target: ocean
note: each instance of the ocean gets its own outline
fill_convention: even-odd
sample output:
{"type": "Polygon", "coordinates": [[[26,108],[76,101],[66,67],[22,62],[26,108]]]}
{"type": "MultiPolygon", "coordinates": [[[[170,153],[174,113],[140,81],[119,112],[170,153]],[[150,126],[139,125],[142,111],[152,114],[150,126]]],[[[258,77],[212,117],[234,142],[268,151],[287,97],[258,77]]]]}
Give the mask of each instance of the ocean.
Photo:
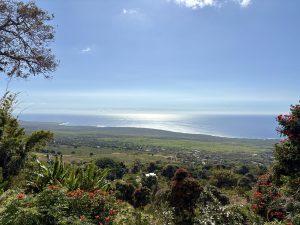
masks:
{"type": "Polygon", "coordinates": [[[85,126],[108,127],[129,127],[148,128],[164,130],[177,132],[197,134],[205,134],[224,137],[266,139],[278,139],[280,137],[276,131],[277,124],[275,115],[194,115],[175,117],[161,116],[157,115],[152,117],[148,115],[144,117],[139,115],[138,116],[125,114],[115,115],[88,116],[82,115],[69,115],[21,114],[19,118],[24,121],[47,122],[56,122],[63,126],[85,126]]]}

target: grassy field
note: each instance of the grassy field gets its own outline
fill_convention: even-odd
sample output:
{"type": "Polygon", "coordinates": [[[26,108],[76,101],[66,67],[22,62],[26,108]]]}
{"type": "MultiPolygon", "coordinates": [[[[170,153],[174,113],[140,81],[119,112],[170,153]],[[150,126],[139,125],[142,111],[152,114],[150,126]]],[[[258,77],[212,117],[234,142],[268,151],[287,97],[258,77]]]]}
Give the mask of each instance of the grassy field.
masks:
{"type": "MultiPolygon", "coordinates": [[[[28,133],[40,129],[52,131],[55,135],[55,143],[49,146],[49,151],[62,153],[67,161],[88,161],[92,158],[108,157],[131,164],[134,160],[149,161],[155,161],[159,160],[168,163],[177,160],[176,156],[180,156],[182,161],[187,158],[204,158],[208,156],[213,160],[231,159],[236,160],[247,158],[261,162],[256,156],[270,160],[273,147],[277,140],[247,139],[225,138],[206,135],[194,134],[185,134],[159,130],[138,128],[103,128],[79,126],[63,126],[53,123],[43,123],[23,122],[22,124],[28,133]]],[[[38,153],[40,157],[44,158],[45,154],[38,153]]]]}

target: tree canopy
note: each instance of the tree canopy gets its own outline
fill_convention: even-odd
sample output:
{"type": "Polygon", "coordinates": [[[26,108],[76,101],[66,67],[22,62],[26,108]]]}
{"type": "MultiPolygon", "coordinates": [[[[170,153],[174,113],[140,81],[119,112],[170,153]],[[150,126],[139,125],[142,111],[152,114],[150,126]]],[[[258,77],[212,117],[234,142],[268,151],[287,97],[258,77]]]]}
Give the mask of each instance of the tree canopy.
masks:
{"type": "Polygon", "coordinates": [[[33,2],[24,2],[12,0],[0,0],[0,72],[10,77],[26,78],[30,76],[35,76],[41,74],[48,79],[49,73],[55,70],[57,66],[57,62],[48,45],[54,40],[54,28],[48,23],[54,18],[49,13],[41,9],[33,2]]]}
{"type": "Polygon", "coordinates": [[[275,176],[277,183],[281,176],[290,176],[293,178],[299,178],[300,172],[300,104],[290,106],[290,113],[286,115],[279,115],[277,119],[279,124],[278,131],[285,139],[281,140],[281,142],[276,145],[274,154],[275,158],[275,163],[274,168],[275,176]]]}
{"type": "Polygon", "coordinates": [[[24,128],[20,127],[18,120],[12,115],[13,107],[15,100],[15,94],[6,93],[0,100],[0,171],[2,171],[1,178],[2,176],[5,181],[13,175],[17,175],[20,169],[23,167],[28,155],[29,151],[36,151],[40,150],[46,146],[53,138],[53,133],[46,131],[37,131],[27,136],[25,132],[24,128]]]}

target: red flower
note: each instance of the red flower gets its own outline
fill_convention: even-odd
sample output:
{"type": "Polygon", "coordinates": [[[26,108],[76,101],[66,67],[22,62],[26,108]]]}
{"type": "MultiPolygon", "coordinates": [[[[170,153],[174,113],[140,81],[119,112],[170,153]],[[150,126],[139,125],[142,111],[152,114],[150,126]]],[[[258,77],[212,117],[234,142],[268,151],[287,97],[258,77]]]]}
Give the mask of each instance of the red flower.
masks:
{"type": "Polygon", "coordinates": [[[117,210],[111,209],[109,211],[110,216],[111,215],[113,215],[117,213],[117,210]]]}
{"type": "Polygon", "coordinates": [[[51,186],[48,186],[48,190],[54,190],[58,189],[58,187],[53,185],[49,185],[51,186]]]}
{"type": "Polygon", "coordinates": [[[80,221],[83,221],[85,218],[85,216],[83,215],[80,216],[80,221]]]}
{"type": "Polygon", "coordinates": [[[258,205],[256,204],[254,204],[250,207],[253,209],[257,209],[258,207],[258,205]]]}
{"type": "Polygon", "coordinates": [[[17,199],[23,199],[27,196],[23,193],[18,193],[16,196],[17,199]]]}
{"type": "Polygon", "coordinates": [[[95,216],[96,219],[100,219],[100,216],[98,215],[95,216]]]}
{"type": "Polygon", "coordinates": [[[281,219],[283,219],[285,217],[285,213],[280,211],[274,211],[276,212],[271,212],[271,216],[281,219]]]}
{"type": "Polygon", "coordinates": [[[90,199],[95,198],[96,194],[91,192],[87,195],[89,195],[89,198],[92,198],[90,199]]]}
{"type": "Polygon", "coordinates": [[[254,195],[255,197],[260,198],[262,195],[262,193],[257,191],[254,193],[254,195]]]}
{"type": "Polygon", "coordinates": [[[105,217],[105,221],[109,221],[110,219],[109,215],[108,217],[105,217]]]}

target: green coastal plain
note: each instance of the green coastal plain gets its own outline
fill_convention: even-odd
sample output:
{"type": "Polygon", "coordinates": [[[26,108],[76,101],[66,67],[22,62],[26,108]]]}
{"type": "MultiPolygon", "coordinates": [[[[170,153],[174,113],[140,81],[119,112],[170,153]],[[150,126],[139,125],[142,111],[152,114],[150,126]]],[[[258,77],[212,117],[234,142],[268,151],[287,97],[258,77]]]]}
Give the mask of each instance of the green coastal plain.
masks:
{"type": "Polygon", "coordinates": [[[63,154],[65,160],[71,162],[89,161],[93,158],[109,157],[118,161],[122,161],[126,164],[130,164],[136,160],[140,160],[143,162],[149,162],[158,160],[165,163],[178,162],[187,162],[197,164],[199,163],[204,164],[209,161],[214,163],[237,162],[241,163],[246,162],[269,164],[272,160],[272,152],[275,144],[279,140],[271,139],[247,139],[218,137],[208,135],[180,133],[153,129],[141,128],[115,127],[70,126],[59,125],[58,123],[24,122],[23,120],[22,125],[28,133],[38,130],[49,130],[54,133],[55,140],[43,153],[37,153],[40,158],[45,159],[45,153],[63,154]]]}

